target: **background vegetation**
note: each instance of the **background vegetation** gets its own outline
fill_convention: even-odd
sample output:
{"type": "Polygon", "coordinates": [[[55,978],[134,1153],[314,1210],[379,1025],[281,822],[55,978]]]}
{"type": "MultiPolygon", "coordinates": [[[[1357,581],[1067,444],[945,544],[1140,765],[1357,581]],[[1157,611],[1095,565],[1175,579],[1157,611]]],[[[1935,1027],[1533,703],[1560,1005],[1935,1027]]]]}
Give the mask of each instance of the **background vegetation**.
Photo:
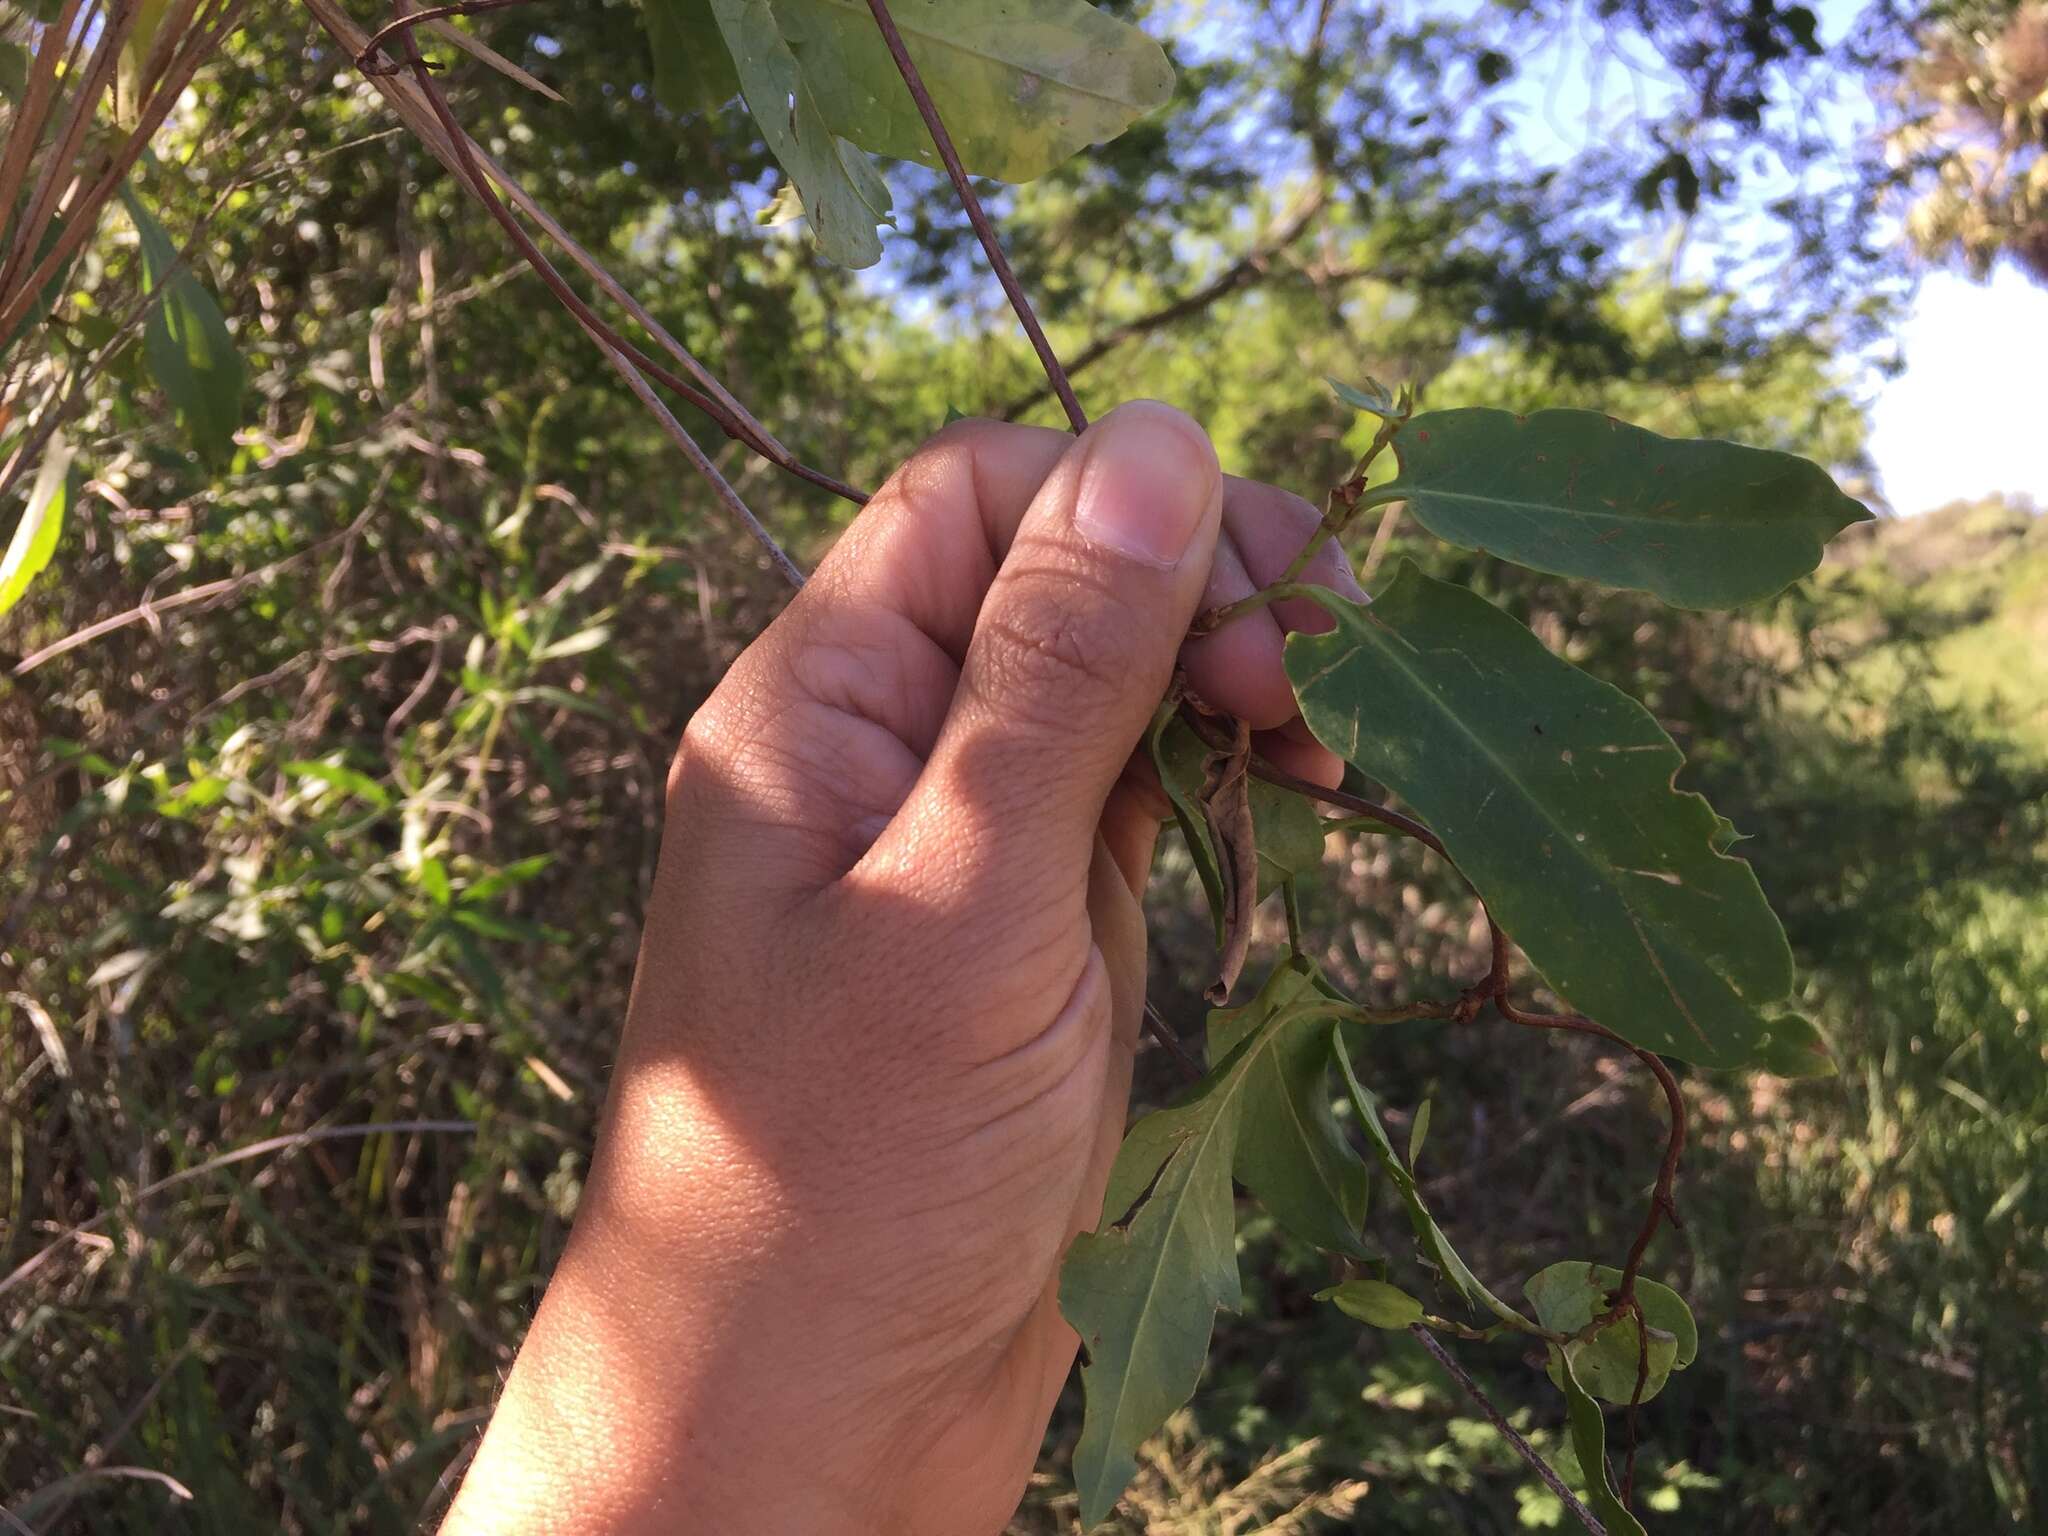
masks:
{"type": "MultiPolygon", "coordinates": [[[[169,121],[135,180],[223,309],[248,375],[232,440],[202,454],[128,344],[78,394],[75,487],[54,563],[0,626],[0,1507],[34,1531],[409,1531],[444,1502],[573,1218],[658,842],[664,770],[685,718],[782,599],[778,581],[506,244],[295,5],[255,5],[169,121]],[[222,1165],[222,1155],[312,1129],[332,1136],[222,1165]]],[[[2048,16],[2014,4],[1806,8],[1632,0],[1363,6],[1226,0],[1138,7],[1181,67],[1170,109],[998,204],[1019,268],[1092,405],[1157,394],[1208,422],[1229,468],[1316,495],[1362,446],[1321,377],[1413,379],[1429,403],[1589,403],[1668,430],[1735,436],[1863,469],[1862,396],[1911,273],[1901,235],[1943,259],[2040,261],[2048,16]]],[[[1394,536],[1392,546],[1483,587],[1575,659],[1646,700],[1690,754],[1693,779],[1746,833],[1842,1075],[1801,1084],[1694,1073],[1684,1233],[1662,1239],[1651,1266],[1691,1296],[1705,1328],[1700,1361],[1643,1414],[1653,1527],[1695,1532],[2037,1530],[2048,1517],[2048,710],[2048,523],[2018,497],[1873,525],[1802,589],[1732,619],[1685,617],[1394,536]]],[[[899,223],[874,274],[822,266],[798,227],[758,228],[775,177],[745,118],[662,106],[638,10],[594,0],[479,17],[475,31],[564,94],[559,106],[470,61],[447,76],[463,121],[802,457],[870,485],[951,410],[1055,420],[938,180],[892,166],[899,223]]],[[[1248,1312],[1223,1320],[1205,1389],[1161,1440],[1121,1519],[1134,1532],[1559,1528],[1564,1514],[1418,1349],[1310,1302],[1327,1277],[1256,1222],[1246,1228],[1248,1312]]],[[[1433,1205],[1483,1275],[1625,1242],[1659,1136],[1655,1094],[1587,1043],[1421,1024],[1378,1034],[1372,1074],[1394,1107],[1434,1106],[1422,1170],[1433,1205]]],[[[1479,968],[1466,907],[1397,843],[1331,851],[1344,905],[1306,914],[1328,968],[1364,997],[1479,968]]],[[[141,284],[136,228],[110,213],[44,319],[7,352],[0,455],[110,339],[141,284]]],[[[1155,889],[1154,1000],[1177,1022],[1196,1018],[1207,920],[1171,854],[1155,889]]],[[[720,464],[801,558],[815,558],[849,510],[731,449],[720,464]]],[[[1056,1418],[1019,1531],[1069,1532],[1078,1397],[1056,1418]]],[[[1570,1460],[1516,1349],[1461,1354],[1548,1454],[1570,1460]]],[[[6,39],[26,42],[40,6],[11,6],[6,39]]],[[[1140,1092],[1173,1082],[1148,1055],[1140,1092]]]]}

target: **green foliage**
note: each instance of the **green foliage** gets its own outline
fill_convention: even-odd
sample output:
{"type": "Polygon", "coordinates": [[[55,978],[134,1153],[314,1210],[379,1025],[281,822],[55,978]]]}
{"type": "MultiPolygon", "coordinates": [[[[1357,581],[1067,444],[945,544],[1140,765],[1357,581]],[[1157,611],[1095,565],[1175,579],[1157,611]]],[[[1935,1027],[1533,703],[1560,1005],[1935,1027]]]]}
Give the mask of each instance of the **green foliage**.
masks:
{"type": "Polygon", "coordinates": [[[1792,455],[1710,440],[1676,441],[1594,412],[1543,409],[1527,416],[1480,408],[1425,413],[1405,422],[1393,440],[1400,474],[1376,493],[1381,500],[1400,499],[1435,536],[1539,570],[1648,591],[1681,608],[1733,607],[1772,595],[1817,566],[1828,538],[1870,515],[1816,465],[1792,455]]]}
{"type": "Polygon", "coordinates": [[[1328,634],[1294,636],[1287,646],[1287,664],[1307,722],[1326,746],[1415,805],[1505,928],[1564,998],[1636,1044],[1713,1067],[1753,1062],[1792,983],[1791,955],[1748,865],[1714,852],[1715,818],[1704,799],[1672,788],[1682,754],[1642,706],[1547,651],[1528,631],[1488,603],[1405,565],[1370,607],[1325,601],[1338,623],[1328,634]]]}
{"type": "Polygon", "coordinates": [[[1216,1311],[1240,1306],[1231,1182],[1247,1084],[1302,1014],[1262,1009],[1236,1048],[1182,1104],[1142,1119],[1126,1138],[1110,1175],[1100,1231],[1076,1238],[1060,1276],[1060,1310],[1081,1337],[1090,1414],[1073,1462],[1085,1525],[1106,1517],[1134,1471],[1137,1446],[1191,1395],[1200,1376],[1216,1311]]]}
{"type": "MultiPolygon", "coordinates": [[[[0,623],[7,658],[205,582],[269,571],[224,602],[162,609],[0,687],[0,1273],[74,1225],[111,1213],[108,1248],[73,1245],[0,1302],[0,1487],[39,1530],[161,1531],[162,1489],[105,1481],[44,1501],[92,1449],[181,1478],[214,1528],[415,1531],[480,1422],[571,1220],[633,962],[667,761],[687,713],[780,597],[529,280],[512,274],[500,235],[304,29],[246,29],[167,131],[182,177],[148,184],[164,225],[191,230],[233,184],[199,251],[255,385],[232,465],[197,464],[129,349],[83,386],[76,441],[95,483],[66,501],[61,568],[0,623]],[[134,1201],[137,1184],[308,1127],[411,1118],[475,1122],[477,1136],[390,1132],[263,1157],[134,1201]]],[[[1851,528],[1847,562],[1730,622],[1468,556],[1400,528],[1392,550],[1478,592],[1656,715],[1742,830],[1799,959],[1798,1027],[1773,1013],[1758,1080],[1690,1076],[1684,1264],[1660,1241],[1707,1323],[1701,1356],[1645,1409],[1637,1510],[1661,1532],[2034,1530],[2048,1483],[2040,1002],[2048,983],[2038,694],[2039,518],[2015,509],[2010,543],[1958,551],[1946,521],[1851,528]],[[1823,1038],[1846,1070],[1792,1083],[1823,1038]]],[[[1847,349],[1883,316],[1853,261],[1802,245],[1769,298],[1710,263],[1648,266],[1629,191],[1667,149],[1618,135],[1544,175],[1504,174],[1483,57],[1544,58],[1546,2],[1457,17],[1333,7],[1320,74],[1279,12],[1231,2],[1176,40],[1177,97],[1106,148],[1000,198],[1002,230],[1066,357],[1201,292],[1276,237],[1244,274],[1076,375],[1089,405],[1152,394],[1197,412],[1232,470],[1320,495],[1362,445],[1331,425],[1321,374],[1363,368],[1422,387],[1431,406],[1564,404],[1795,451],[1855,474],[1864,434],[1847,349]],[[1276,239],[1325,166],[1331,190],[1298,239],[1276,239]]],[[[955,211],[909,170],[887,283],[863,286],[745,216],[775,165],[747,113],[656,108],[640,14],[616,4],[481,17],[476,26],[567,94],[550,113],[461,59],[440,75],[458,114],[803,456],[872,486],[951,408],[997,416],[1036,386],[1036,365],[965,271],[955,211]]],[[[1230,1208],[1243,1315],[1219,1319],[1200,1396],[1145,1448],[1121,1528],[1183,1535],[1287,1513],[1233,1499],[1284,1463],[1306,1528],[1566,1530],[1570,1518],[1411,1339],[1314,1304],[1330,1262],[1250,1202],[1230,1208]]],[[[1331,1118],[1397,1190],[1380,1215],[1456,1235],[1471,1272],[1518,1278],[1566,1253],[1614,1254],[1639,1203],[1661,1109],[1599,1044],[1509,1035],[1485,1020],[1342,1026],[1373,1113],[1340,1102],[1331,1118]]],[[[1290,863],[1318,976],[1380,1008],[1469,983],[1486,962],[1456,875],[1412,841],[1347,838],[1323,865],[1304,837],[1290,863]]],[[[121,226],[96,236],[19,350],[70,368],[114,333],[134,271],[121,226]]],[[[1215,935],[1176,839],[1149,901],[1159,1006],[1192,1019],[1215,935]]],[[[1579,1480],[1565,1415],[1516,1336],[1458,1352],[1537,1450],[1579,1480]]],[[[1079,1392],[1061,1409],[1019,1532],[1071,1532],[1079,1392]]],[[[846,514],[753,472],[743,489],[780,537],[813,554],[846,514]]],[[[1390,1241],[1385,1284],[1456,1303],[1453,1267],[1390,1241]]],[[[1661,4],[1603,16],[1618,45],[1717,23],[1661,4]]],[[[1684,138],[1705,210],[1734,197],[1733,157],[1684,138]]],[[[1163,1056],[1139,1057],[1139,1101],[1168,1100],[1163,1056]]],[[[1750,69],[1741,46],[1707,51],[1739,93],[1750,69]]],[[[1263,886],[1277,842],[1255,785],[1263,886]]]]}
{"type": "Polygon", "coordinates": [[[210,462],[219,462],[232,453],[234,434],[241,422],[245,370],[218,305],[179,256],[169,237],[132,188],[123,185],[120,195],[139,236],[144,290],[151,302],[145,318],[144,347],[152,376],[165,395],[196,450],[210,462]]]}
{"type": "Polygon", "coordinates": [[[1607,1460],[1605,1423],[1600,1407],[1577,1378],[1573,1362],[1567,1351],[1552,1345],[1548,1359],[1565,1395],[1571,1440],[1582,1475],[1582,1485],[1588,1506],[1612,1536],[1646,1536],[1644,1529],[1618,1495],[1607,1460]]]}
{"type": "MultiPolygon", "coordinates": [[[[1161,47],[1142,31],[1079,0],[897,0],[890,11],[968,172],[1010,182],[1033,181],[1087,146],[1112,140],[1138,118],[1164,105],[1173,90],[1173,72],[1161,47]]],[[[813,83],[820,110],[831,129],[869,151],[938,167],[941,159],[863,0],[773,0],[775,17],[813,83]]]]}
{"type": "MultiPolygon", "coordinates": [[[[1236,1180],[1257,1197],[1277,1221],[1299,1239],[1337,1253],[1362,1258],[1370,1256],[1361,1234],[1370,1190],[1366,1170],[1334,1118],[1326,1085],[1334,1020],[1316,1019],[1296,1024],[1246,1068],[1233,1171],[1236,1180]]],[[[1211,1012],[1207,1026],[1207,1050],[1211,1065],[1220,1066],[1253,1033],[1292,1008],[1322,1000],[1311,968],[1297,958],[1275,969],[1253,1002],[1234,1010],[1211,1012]]]]}
{"type": "MultiPolygon", "coordinates": [[[[1563,1346],[1562,1353],[1571,1360],[1575,1377],[1594,1395],[1615,1403],[1648,1402],[1661,1391],[1670,1371],[1691,1366],[1698,1354],[1698,1331],[1689,1308],[1678,1294],[1662,1284],[1638,1278],[1633,1296],[1650,1331],[1647,1369],[1639,1399],[1635,1389],[1644,1357],[1634,1316],[1619,1317],[1588,1337],[1563,1346]]],[[[1540,1325],[1555,1332],[1579,1335],[1613,1307],[1622,1271],[1605,1265],[1568,1261],[1547,1267],[1525,1282],[1524,1291],[1540,1325]]],[[[1552,1369],[1552,1381],[1562,1388],[1561,1372],[1552,1369]]]]}
{"type": "Polygon", "coordinates": [[[1329,1300],[1342,1312],[1377,1329],[1404,1329],[1422,1321],[1424,1314],[1422,1304],[1400,1288],[1382,1281],[1367,1279],[1352,1279],[1317,1293],[1317,1300],[1329,1300]]]}
{"type": "Polygon", "coordinates": [[[709,0],[642,0],[641,6],[653,61],[653,89],[664,105],[677,112],[706,113],[716,111],[740,93],[740,81],[709,0]]]}
{"type": "Polygon", "coordinates": [[[882,256],[877,226],[891,220],[892,200],[887,187],[862,150],[832,133],[818,102],[819,81],[793,50],[767,0],[709,0],[737,72],[740,89],[767,144],[790,177],[823,255],[845,267],[860,268],[873,265],[882,256]]]}
{"type": "Polygon", "coordinates": [[[60,536],[67,506],[71,500],[71,450],[61,436],[53,436],[44,449],[43,459],[4,555],[0,555],[0,616],[4,614],[18,602],[30,583],[49,565],[60,536]]]}

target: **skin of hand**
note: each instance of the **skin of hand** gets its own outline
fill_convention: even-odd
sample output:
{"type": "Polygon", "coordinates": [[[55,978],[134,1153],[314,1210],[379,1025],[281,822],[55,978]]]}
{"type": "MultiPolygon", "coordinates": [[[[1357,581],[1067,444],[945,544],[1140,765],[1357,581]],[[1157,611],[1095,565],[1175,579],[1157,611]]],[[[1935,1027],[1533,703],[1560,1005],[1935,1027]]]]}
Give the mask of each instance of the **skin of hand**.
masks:
{"type": "MultiPolygon", "coordinates": [[[[1281,663],[1283,629],[1328,622],[1312,604],[1279,604],[1183,647],[1193,616],[1276,578],[1318,525],[1315,509],[1282,491],[1223,478],[1203,431],[1170,407],[1136,401],[1079,436],[983,422],[955,423],[917,452],[864,509],[802,592],[741,658],[690,723],[670,778],[668,826],[605,1123],[575,1229],[443,1533],[867,1533],[961,1536],[1000,1532],[1019,1501],[1078,1342],[1057,1309],[1058,1265],[1073,1234],[1093,1228],[1124,1122],[1146,972],[1142,893],[1165,803],[1138,746],[1179,660],[1198,696],[1253,723],[1265,754],[1297,773],[1334,784],[1339,766],[1300,726],[1281,663]]],[[[1307,578],[1359,596],[1333,540],[1307,578]]]]}

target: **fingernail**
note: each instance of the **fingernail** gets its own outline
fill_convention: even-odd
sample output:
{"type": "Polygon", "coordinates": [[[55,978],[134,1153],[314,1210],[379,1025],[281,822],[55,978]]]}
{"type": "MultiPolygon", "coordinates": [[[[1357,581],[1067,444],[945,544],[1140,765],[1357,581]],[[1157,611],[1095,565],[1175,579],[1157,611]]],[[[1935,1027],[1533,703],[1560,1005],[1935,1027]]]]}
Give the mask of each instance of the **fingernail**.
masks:
{"type": "Polygon", "coordinates": [[[1167,570],[1180,565],[1220,491],[1220,473],[1214,451],[1202,431],[1182,413],[1155,402],[1139,401],[1122,406],[1098,423],[1093,432],[1078,494],[1074,523],[1087,539],[1135,560],[1167,570]]]}

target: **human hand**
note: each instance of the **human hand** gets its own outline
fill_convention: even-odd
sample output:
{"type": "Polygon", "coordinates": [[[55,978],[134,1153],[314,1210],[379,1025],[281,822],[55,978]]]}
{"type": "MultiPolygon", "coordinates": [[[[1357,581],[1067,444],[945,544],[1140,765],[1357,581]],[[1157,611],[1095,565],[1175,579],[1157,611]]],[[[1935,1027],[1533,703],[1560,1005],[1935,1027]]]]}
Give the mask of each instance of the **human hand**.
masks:
{"type": "MultiPolygon", "coordinates": [[[[864,510],[803,592],[740,659],[690,724],[670,780],[669,823],[606,1123],[573,1235],[447,1531],[878,1532],[959,1536],[1000,1530],[1017,1504],[1078,1341],[1057,1312],[1057,1266],[1073,1233],[1093,1228],[1124,1121],[1144,986],[1143,891],[1164,801],[1134,753],[1180,658],[1196,695],[1261,729],[1260,750],[1297,774],[1334,784],[1339,766],[1300,726],[1280,658],[1283,629],[1327,623],[1311,604],[1278,604],[1182,648],[1193,615],[1274,580],[1318,525],[1314,508],[1272,488],[1223,479],[1201,429],[1177,411],[1142,401],[1110,414],[1077,440],[1040,429],[962,422],[920,450],[864,510]]],[[[1333,543],[1307,577],[1358,594],[1333,543]]]]}

